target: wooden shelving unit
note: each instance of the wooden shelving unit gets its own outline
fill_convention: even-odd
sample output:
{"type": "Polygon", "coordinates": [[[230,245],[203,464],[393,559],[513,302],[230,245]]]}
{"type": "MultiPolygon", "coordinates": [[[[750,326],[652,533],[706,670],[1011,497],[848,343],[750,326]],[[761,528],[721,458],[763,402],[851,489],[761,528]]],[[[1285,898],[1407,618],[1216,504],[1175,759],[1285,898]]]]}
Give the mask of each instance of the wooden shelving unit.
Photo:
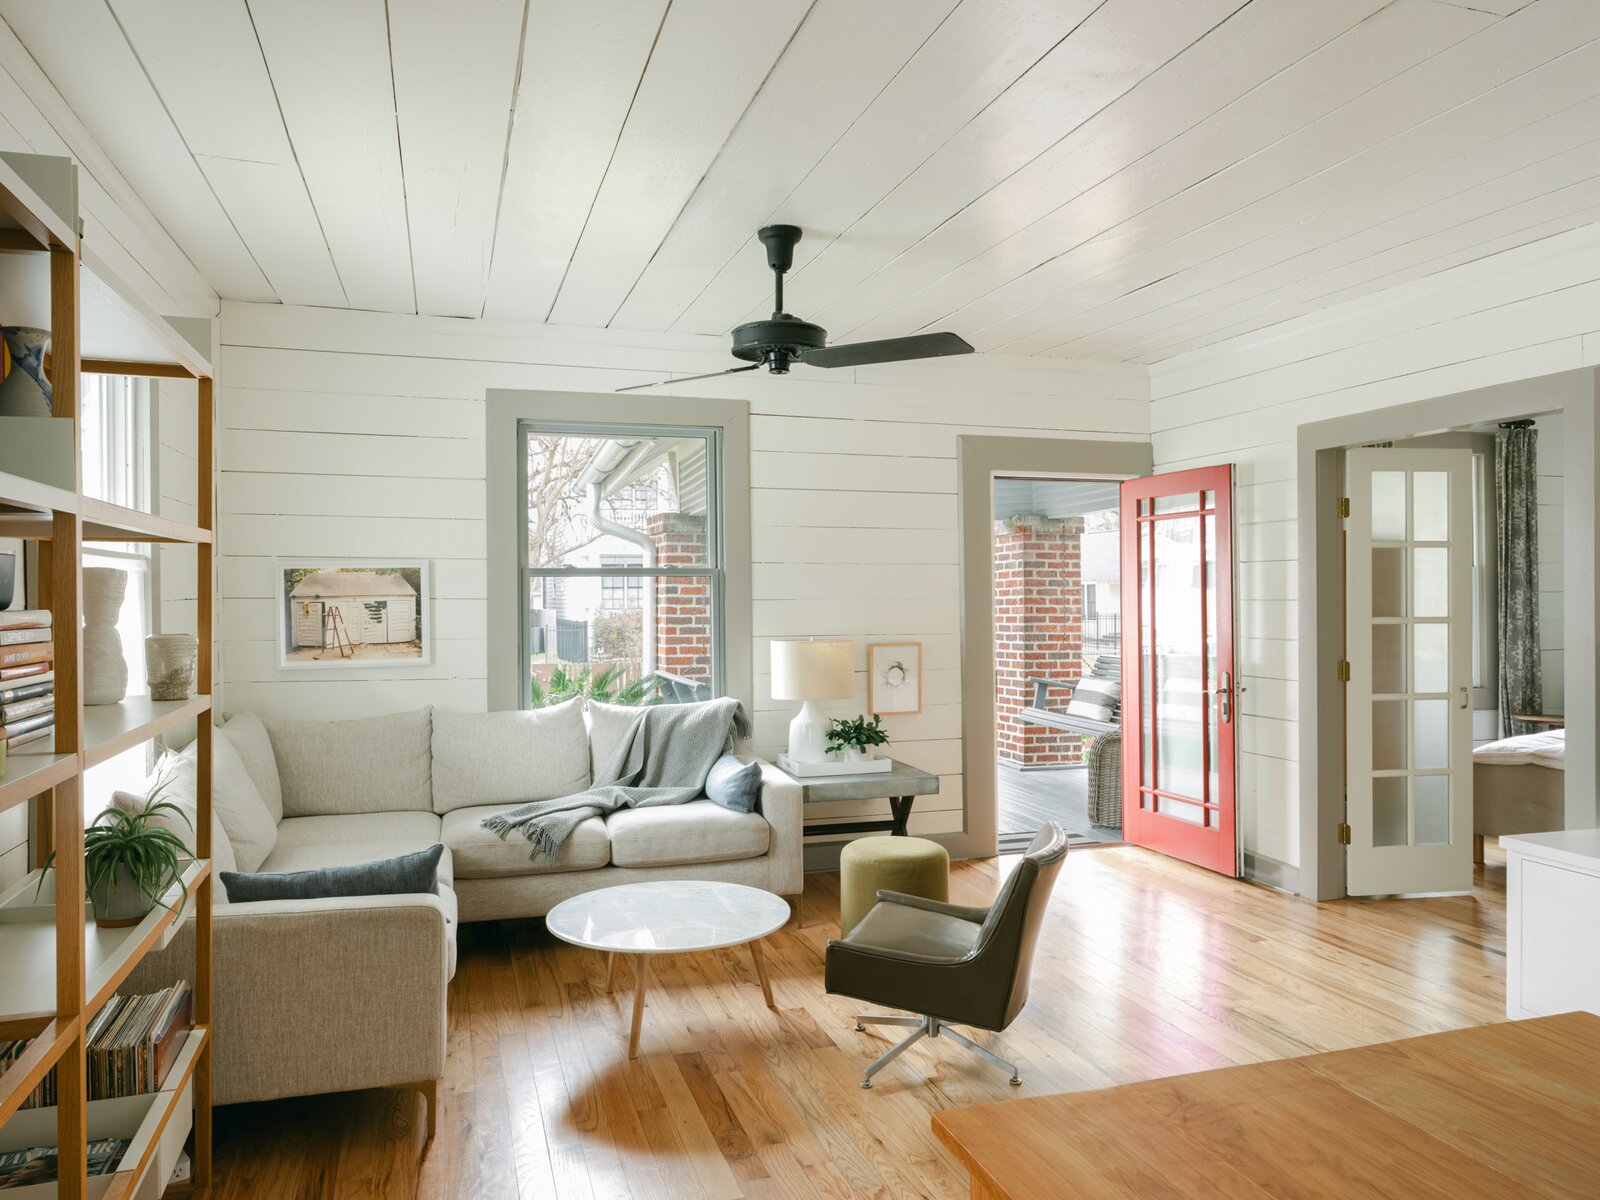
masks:
{"type": "MultiPolygon", "coordinates": [[[[71,440],[72,478],[31,478],[26,465],[0,460],[0,535],[39,541],[39,601],[52,611],[56,716],[53,736],[9,756],[0,777],[0,812],[31,801],[47,845],[36,845],[35,859],[54,849],[57,896],[83,895],[83,772],[191,720],[197,720],[197,857],[165,899],[185,898],[180,915],[158,906],[139,925],[111,930],[86,919],[82,903],[57,904],[55,922],[0,924],[0,1038],[32,1038],[28,1051],[0,1077],[0,1131],[16,1120],[41,1137],[48,1110],[18,1111],[23,1100],[53,1067],[58,1073],[59,1103],[54,1113],[61,1200],[82,1200],[92,1192],[86,1173],[86,1141],[112,1128],[133,1142],[115,1174],[93,1181],[94,1195],[117,1199],[141,1194],[151,1171],[165,1169],[193,1127],[193,1195],[206,1195],[211,1178],[212,871],[210,866],[213,722],[209,718],[213,664],[214,393],[209,359],[179,327],[145,308],[79,241],[75,167],[66,159],[0,154],[0,296],[8,323],[47,325],[52,333],[51,374],[54,423],[31,417],[29,435],[71,440]],[[94,541],[193,544],[198,558],[198,695],[176,703],[131,696],[120,704],[85,708],[81,698],[82,546],[94,541]],[[80,374],[84,371],[198,380],[199,520],[192,526],[83,495],[78,412],[80,374]],[[161,1092],[118,1100],[88,1102],[84,1033],[87,1023],[147,953],[169,941],[178,921],[196,919],[193,1028],[161,1092]]],[[[0,447],[4,444],[7,418],[0,418],[0,447]]]]}

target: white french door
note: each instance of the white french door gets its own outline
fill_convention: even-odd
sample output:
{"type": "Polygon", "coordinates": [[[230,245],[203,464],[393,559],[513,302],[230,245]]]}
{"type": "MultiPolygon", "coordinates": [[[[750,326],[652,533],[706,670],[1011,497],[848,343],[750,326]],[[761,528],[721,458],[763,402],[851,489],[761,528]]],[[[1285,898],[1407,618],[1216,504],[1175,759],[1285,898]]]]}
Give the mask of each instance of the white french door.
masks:
{"type": "Polygon", "coordinates": [[[1347,453],[1347,541],[1346,658],[1350,666],[1346,697],[1347,759],[1348,893],[1358,895],[1462,891],[1472,887],[1471,677],[1473,624],[1471,451],[1410,449],[1356,449],[1347,453]]]}

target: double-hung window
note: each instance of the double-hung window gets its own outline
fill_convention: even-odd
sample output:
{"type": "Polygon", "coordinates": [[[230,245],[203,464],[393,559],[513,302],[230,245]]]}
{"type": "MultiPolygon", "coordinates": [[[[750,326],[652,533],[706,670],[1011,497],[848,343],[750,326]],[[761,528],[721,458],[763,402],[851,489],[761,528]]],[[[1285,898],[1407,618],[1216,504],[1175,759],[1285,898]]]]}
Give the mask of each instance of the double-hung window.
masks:
{"type": "Polygon", "coordinates": [[[523,479],[521,664],[523,703],[536,705],[579,692],[622,703],[681,702],[724,694],[722,434],[717,428],[521,421],[523,479]]]}

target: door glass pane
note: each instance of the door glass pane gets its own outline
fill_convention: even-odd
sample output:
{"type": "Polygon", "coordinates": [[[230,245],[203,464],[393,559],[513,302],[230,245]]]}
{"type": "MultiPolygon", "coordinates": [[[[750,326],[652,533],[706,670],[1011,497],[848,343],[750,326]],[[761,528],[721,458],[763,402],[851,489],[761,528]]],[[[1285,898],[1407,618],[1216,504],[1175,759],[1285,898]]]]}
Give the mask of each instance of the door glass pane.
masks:
{"type": "Polygon", "coordinates": [[[1157,796],[1155,800],[1155,810],[1164,815],[1197,825],[1206,823],[1205,810],[1202,805],[1165,796],[1157,796]]]}
{"type": "Polygon", "coordinates": [[[1406,692],[1405,625],[1372,625],[1372,689],[1376,694],[1406,692]]]}
{"type": "Polygon", "coordinates": [[[1405,615],[1404,564],[1405,550],[1400,548],[1377,548],[1372,551],[1372,616],[1377,617],[1401,617],[1405,615]]]}
{"type": "Polygon", "coordinates": [[[1421,693],[1440,693],[1449,691],[1448,666],[1448,640],[1449,626],[1445,624],[1418,624],[1413,627],[1412,635],[1414,644],[1413,691],[1421,693]]]}
{"type": "Polygon", "coordinates": [[[1406,745],[1405,701],[1377,701],[1372,704],[1372,740],[1373,754],[1372,765],[1374,770],[1400,770],[1408,767],[1406,745]]]}
{"type": "Polygon", "coordinates": [[[1408,842],[1407,777],[1377,777],[1373,781],[1373,846],[1405,846],[1408,842]]]}
{"type": "Polygon", "coordinates": [[[1415,845],[1449,844],[1450,840],[1450,822],[1449,799],[1450,780],[1448,776],[1419,776],[1414,779],[1415,797],[1415,845]]]}
{"type": "MultiPolygon", "coordinates": [[[[1205,681],[1213,693],[1222,686],[1216,634],[1216,524],[1214,516],[1204,517],[1204,599],[1207,624],[1205,631],[1205,681]]],[[[1205,730],[1208,771],[1204,798],[1214,802],[1221,794],[1219,732],[1218,724],[1220,708],[1216,695],[1202,696],[1202,719],[1205,730]]],[[[1211,823],[1215,823],[1216,813],[1210,813],[1211,823]]]]}
{"type": "Polygon", "coordinates": [[[1445,541],[1449,539],[1448,487],[1449,481],[1448,473],[1440,471],[1418,471],[1413,476],[1413,541],[1445,541]]]}
{"type": "Polygon", "coordinates": [[[1154,511],[1159,514],[1192,511],[1201,508],[1201,497],[1199,493],[1184,493],[1173,495],[1156,497],[1154,504],[1154,511]]]}
{"type": "Polygon", "coordinates": [[[1417,548],[1412,551],[1413,559],[1413,615],[1419,617],[1446,617],[1450,615],[1448,565],[1450,552],[1448,548],[1417,548]]]}
{"type": "Polygon", "coordinates": [[[1154,522],[1155,553],[1154,622],[1156,661],[1156,704],[1158,711],[1155,786],[1160,790],[1187,796],[1200,796],[1204,783],[1202,712],[1205,704],[1202,664],[1205,647],[1202,635],[1200,532],[1200,520],[1175,518],[1154,522]]]}
{"type": "Polygon", "coordinates": [[[1155,725],[1156,721],[1154,679],[1151,668],[1149,647],[1152,643],[1152,614],[1154,609],[1152,548],[1154,524],[1147,522],[1137,531],[1140,554],[1140,609],[1139,672],[1141,695],[1141,735],[1142,757],[1141,784],[1148,786],[1154,783],[1155,725]]]}
{"type": "Polygon", "coordinates": [[[1448,766],[1449,736],[1449,702],[1445,700],[1412,700],[1414,729],[1413,767],[1419,769],[1443,768],[1448,766]]]}
{"type": "Polygon", "coordinates": [[[1371,490],[1372,538],[1376,541],[1404,541],[1406,537],[1406,476],[1404,472],[1377,471],[1371,474],[1371,490]]]}

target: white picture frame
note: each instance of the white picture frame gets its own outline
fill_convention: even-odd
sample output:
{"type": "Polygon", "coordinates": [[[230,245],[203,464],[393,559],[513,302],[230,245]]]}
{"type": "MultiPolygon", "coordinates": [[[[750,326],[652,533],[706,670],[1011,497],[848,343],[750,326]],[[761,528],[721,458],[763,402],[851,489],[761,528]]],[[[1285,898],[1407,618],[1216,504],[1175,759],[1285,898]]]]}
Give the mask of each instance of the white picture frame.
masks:
{"type": "Polygon", "coordinates": [[[401,670],[432,665],[433,600],[430,560],[397,559],[279,559],[273,565],[278,663],[281,670],[401,670]],[[319,630],[322,644],[314,642],[319,630]]]}
{"type": "Polygon", "coordinates": [[[922,709],[922,642],[886,642],[869,644],[867,648],[868,668],[868,709],[872,715],[902,715],[920,713],[922,709]]]}

